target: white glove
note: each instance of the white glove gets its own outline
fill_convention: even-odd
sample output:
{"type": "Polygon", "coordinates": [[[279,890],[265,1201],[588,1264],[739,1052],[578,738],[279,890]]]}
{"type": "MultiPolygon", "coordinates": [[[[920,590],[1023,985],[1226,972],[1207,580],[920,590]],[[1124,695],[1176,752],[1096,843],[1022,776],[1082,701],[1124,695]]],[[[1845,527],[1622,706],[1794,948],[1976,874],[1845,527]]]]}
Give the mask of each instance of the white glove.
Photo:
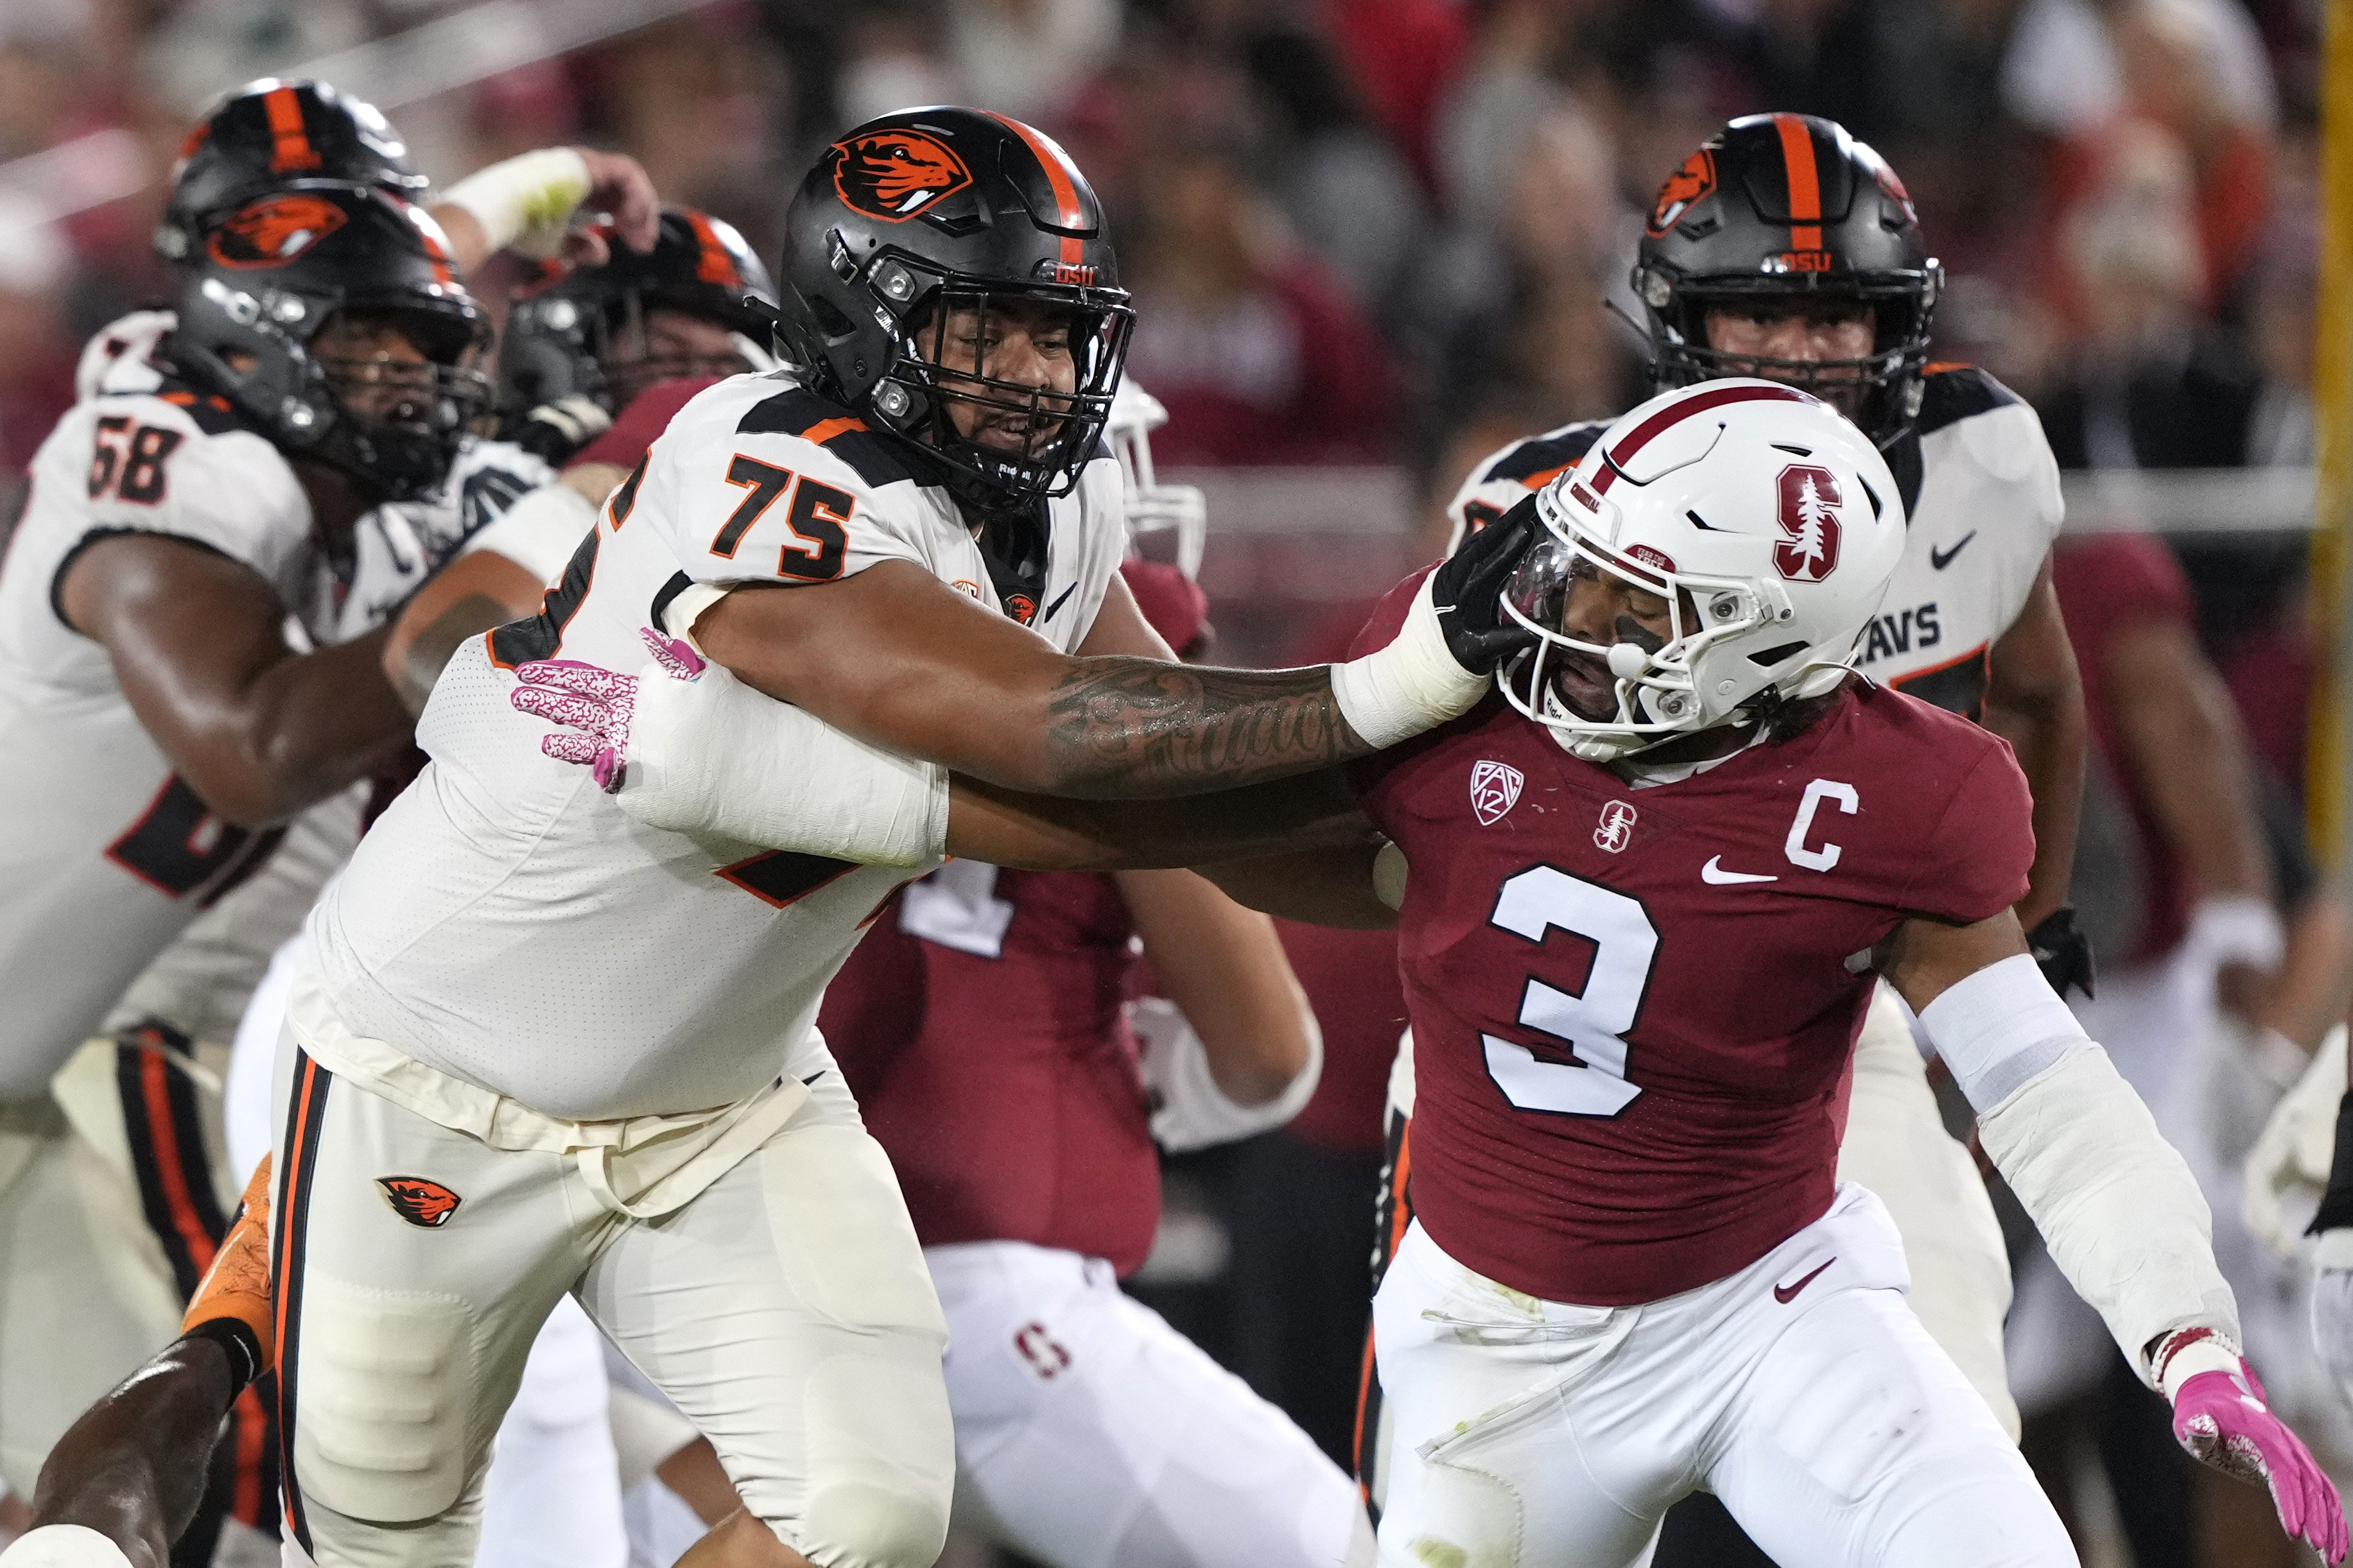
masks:
{"type": "Polygon", "coordinates": [[[88,1527],[68,1524],[42,1526],[21,1537],[0,1553],[0,1563],[8,1568],[132,1568],[129,1558],[110,1538],[88,1527]]]}
{"type": "Polygon", "coordinates": [[[2284,1258],[2295,1257],[2298,1239],[2282,1220],[2281,1195],[2301,1185],[2317,1193],[2327,1186],[2335,1148],[2335,1131],[2338,1104],[2347,1089],[2347,1028],[2342,1023],[2328,1031],[2302,1077],[2275,1107],[2243,1163],[2242,1217],[2251,1231],[2284,1258]]]}
{"type": "Polygon", "coordinates": [[[1171,1152],[1181,1152],[1255,1135],[1287,1123],[1307,1104],[1320,1079],[1323,1053],[1320,1029],[1308,1020],[1309,1060],[1280,1095],[1264,1104],[1246,1107],[1234,1104],[1215,1083],[1203,1042],[1175,1005],[1164,998],[1145,997],[1131,1005],[1129,1022],[1139,1041],[1142,1072],[1154,1106],[1149,1125],[1155,1142],[1171,1152]]]}

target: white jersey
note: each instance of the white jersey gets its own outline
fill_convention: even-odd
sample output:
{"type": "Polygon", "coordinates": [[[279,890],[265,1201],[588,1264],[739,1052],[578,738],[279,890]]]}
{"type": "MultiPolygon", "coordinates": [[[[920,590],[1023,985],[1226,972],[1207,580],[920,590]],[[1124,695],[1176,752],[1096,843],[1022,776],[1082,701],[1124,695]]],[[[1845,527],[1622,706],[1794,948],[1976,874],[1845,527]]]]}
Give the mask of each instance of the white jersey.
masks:
{"type": "MultiPolygon", "coordinates": [[[[488,443],[467,453],[440,497],[376,511],[357,525],[355,562],[340,574],[314,539],[309,503],[285,458],[218,397],[179,383],[149,356],[168,320],[151,312],[116,323],[85,354],[85,398],[64,416],[33,459],[31,497],[0,574],[0,739],[13,763],[0,784],[0,1098],[36,1092],[149,963],[200,913],[259,869],[283,836],[283,828],[248,830],[215,817],[148,735],[122,693],[106,648],[66,625],[55,595],[65,571],[88,543],[125,531],[178,536],[254,569],[289,609],[289,636],[300,646],[330,644],[367,631],[518,493],[549,478],[545,466],[515,448],[488,443]]],[[[238,984],[257,980],[269,952],[257,944],[238,984]]],[[[308,885],[279,895],[308,900],[308,885]]]]}
{"type": "MultiPolygon", "coordinates": [[[[1909,521],[1905,547],[1879,614],[1865,631],[1858,667],[1880,682],[1972,719],[1979,715],[1989,679],[1991,646],[2019,617],[2063,518],[2057,465],[2035,412],[1992,377],[1973,366],[1947,366],[1925,375],[1922,408],[1914,426],[1886,455],[1903,489],[1909,521]]],[[[1508,446],[1477,464],[1449,508],[1458,541],[1467,521],[1489,521],[1581,458],[1609,421],[1573,424],[1508,446]]]]}
{"type": "Polygon", "coordinates": [[[724,380],[690,401],[610,500],[540,616],[473,640],[450,662],[418,729],[432,764],[375,826],[310,919],[307,960],[324,995],[351,1030],[553,1117],[593,1121],[703,1110],[742,1100],[800,1060],[822,1061],[813,1022],[825,985],[895,887],[923,870],[871,867],[657,830],[634,822],[579,768],[541,754],[546,723],[512,709],[513,664],[560,656],[634,672],[648,664],[638,634],[692,585],[826,583],[889,559],[911,563],[1071,651],[1090,629],[1123,551],[1119,468],[1106,454],[1089,463],[1072,494],[1050,503],[1043,557],[1018,582],[991,567],[946,491],[912,477],[902,447],[780,372],[724,380]]]}

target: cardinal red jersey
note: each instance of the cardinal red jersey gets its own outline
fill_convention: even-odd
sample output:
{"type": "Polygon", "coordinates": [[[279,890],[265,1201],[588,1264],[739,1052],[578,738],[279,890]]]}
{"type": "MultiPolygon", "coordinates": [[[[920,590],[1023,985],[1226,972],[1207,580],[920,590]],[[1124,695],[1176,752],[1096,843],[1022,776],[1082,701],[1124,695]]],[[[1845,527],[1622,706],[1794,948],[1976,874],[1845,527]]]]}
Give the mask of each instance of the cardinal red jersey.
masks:
{"type": "MultiPolygon", "coordinates": [[[[1616,1307],[1660,1299],[1737,1272],[1827,1210],[1832,1195],[1841,1079],[1873,990],[1866,955],[1909,914],[1964,923],[1993,916],[2023,896],[2032,849],[2028,790],[2005,743],[1965,720],[1888,689],[1858,681],[1797,737],[1752,747],[1690,777],[1641,788],[1567,753],[1548,731],[1493,698],[1461,721],[1359,764],[1354,773],[1366,814],[1406,854],[1411,869],[1399,920],[1399,961],[1415,1041],[1414,1213],[1447,1254],[1495,1280],[1547,1300],[1616,1307]]],[[[1380,647],[1401,621],[1411,583],[1385,600],[1360,644],[1380,647]]]]}
{"type": "Polygon", "coordinates": [[[1107,1258],[1123,1276],[1140,1266],[1149,1249],[1159,1213],[1158,1173],[1134,1041],[1122,1012],[1135,928],[1111,879],[1086,874],[1022,872],[959,859],[911,886],[868,933],[828,989],[818,1023],[860,1106],[867,1128],[888,1152],[923,1245],[1012,1239],[1107,1258]]]}

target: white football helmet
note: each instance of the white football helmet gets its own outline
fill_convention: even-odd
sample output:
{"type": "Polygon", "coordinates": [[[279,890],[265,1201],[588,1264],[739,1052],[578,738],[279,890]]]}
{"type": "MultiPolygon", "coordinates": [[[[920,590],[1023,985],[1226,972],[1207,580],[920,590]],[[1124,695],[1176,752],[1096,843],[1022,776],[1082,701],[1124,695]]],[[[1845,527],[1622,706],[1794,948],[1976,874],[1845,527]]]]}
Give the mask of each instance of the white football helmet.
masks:
{"type": "Polygon", "coordinates": [[[1104,437],[1121,467],[1124,482],[1124,510],[1130,554],[1166,560],[1189,578],[1197,578],[1206,542],[1206,510],[1203,493],[1197,486],[1160,484],[1155,478],[1148,434],[1168,422],[1166,406],[1125,376],[1115,389],[1104,437]]]}
{"type": "Polygon", "coordinates": [[[1905,521],[1896,482],[1872,440],[1828,405],[1784,384],[1727,378],[1666,392],[1618,418],[1577,465],[1535,497],[1537,515],[1552,536],[1535,546],[1504,589],[1505,612],[1540,639],[1506,669],[1501,689],[1517,711],[1549,727],[1566,748],[1588,761],[1609,761],[1740,717],[1756,718],[1760,693],[1800,700],[1831,691],[1851,667],[1858,640],[1879,608],[1905,545],[1905,521]],[[1596,643],[1569,636],[1563,623],[1573,578],[1605,572],[1669,601],[1673,634],[1654,651],[1630,642],[1596,643]],[[1569,652],[1605,665],[1615,684],[1616,713],[1599,721],[1580,717],[1557,693],[1553,674],[1569,652]]]}

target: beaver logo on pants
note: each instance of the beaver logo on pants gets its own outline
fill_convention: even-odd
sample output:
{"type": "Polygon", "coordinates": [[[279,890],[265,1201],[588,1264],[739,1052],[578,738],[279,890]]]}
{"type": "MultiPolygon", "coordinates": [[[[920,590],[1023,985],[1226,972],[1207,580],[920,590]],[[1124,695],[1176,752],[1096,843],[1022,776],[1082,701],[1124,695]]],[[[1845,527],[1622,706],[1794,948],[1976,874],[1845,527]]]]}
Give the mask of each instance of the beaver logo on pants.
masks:
{"type": "Polygon", "coordinates": [[[377,1178],[376,1183],[389,1205],[405,1221],[421,1227],[437,1228],[445,1225],[463,1201],[459,1194],[443,1185],[424,1178],[398,1175],[377,1178]]]}

